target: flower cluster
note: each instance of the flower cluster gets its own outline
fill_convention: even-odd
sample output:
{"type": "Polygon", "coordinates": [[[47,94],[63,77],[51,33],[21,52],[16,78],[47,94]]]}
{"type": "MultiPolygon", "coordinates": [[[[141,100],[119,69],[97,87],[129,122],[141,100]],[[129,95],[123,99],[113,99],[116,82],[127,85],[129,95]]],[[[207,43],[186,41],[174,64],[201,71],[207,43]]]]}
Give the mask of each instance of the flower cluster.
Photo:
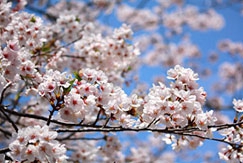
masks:
{"type": "Polygon", "coordinates": [[[242,57],[243,55],[243,44],[240,42],[234,42],[230,40],[226,39],[227,40],[223,40],[219,42],[218,46],[219,50],[224,51],[222,52],[226,52],[233,55],[238,54],[242,57]]]}
{"type": "Polygon", "coordinates": [[[39,84],[38,89],[40,95],[43,96],[47,96],[54,92],[56,95],[61,93],[63,91],[62,88],[66,88],[69,87],[70,83],[69,82],[71,77],[69,76],[64,72],[62,73],[56,70],[55,71],[51,69],[49,70],[47,70],[47,71],[42,78],[42,82],[39,84]]]}
{"type": "Polygon", "coordinates": [[[66,48],[62,48],[48,61],[50,61],[47,66],[49,68],[54,68],[62,71],[65,67],[69,67],[71,71],[73,70],[75,71],[81,67],[84,68],[91,68],[101,70],[105,72],[111,82],[121,85],[124,81],[125,74],[136,67],[137,60],[140,53],[136,45],[130,44],[132,35],[133,33],[130,26],[124,24],[119,28],[114,30],[114,32],[112,33],[106,31],[102,33],[102,29],[98,28],[96,24],[89,22],[83,22],[77,15],[73,14],[62,14],[57,20],[56,24],[50,30],[58,34],[62,41],[62,42],[56,40],[55,45],[61,46],[62,43],[70,44],[70,42],[74,42],[70,49],[66,48]],[[62,62],[66,62],[68,64],[63,65],[62,62]]]}
{"type": "Polygon", "coordinates": [[[25,47],[31,50],[32,50],[37,47],[41,47],[44,41],[45,43],[46,39],[46,28],[43,27],[42,23],[42,19],[34,15],[23,12],[24,13],[13,13],[9,15],[11,19],[11,21],[6,27],[5,25],[5,30],[2,35],[4,40],[4,41],[13,40],[18,40],[18,44],[22,47],[24,46],[25,47]]]}
{"type": "Polygon", "coordinates": [[[32,127],[22,128],[22,129],[18,131],[18,133],[13,135],[13,137],[14,141],[8,145],[10,150],[9,155],[14,161],[25,162],[44,162],[63,163],[67,158],[65,145],[60,144],[58,141],[54,140],[57,136],[57,132],[53,131],[50,131],[48,126],[44,126],[42,127],[38,126],[34,126],[32,127]]]}
{"type": "Polygon", "coordinates": [[[182,28],[185,24],[189,26],[193,29],[198,30],[214,29],[218,30],[222,28],[224,24],[224,20],[222,16],[217,13],[212,9],[205,13],[199,13],[197,8],[196,8],[192,6],[188,6],[184,8],[173,12],[174,13],[167,13],[163,15],[163,21],[165,26],[179,33],[183,32],[182,31],[182,28]]]}
{"type": "MultiPolygon", "coordinates": [[[[213,115],[213,111],[203,112],[202,107],[204,103],[206,98],[206,94],[202,87],[198,88],[198,84],[196,82],[198,79],[198,75],[194,73],[191,69],[187,69],[177,65],[174,69],[170,69],[168,72],[168,79],[175,80],[170,85],[170,89],[160,82],[159,85],[154,85],[150,90],[149,94],[145,98],[145,102],[142,116],[141,121],[148,125],[153,122],[152,127],[158,128],[160,127],[173,129],[180,128],[197,127],[201,130],[206,131],[202,133],[198,132],[194,133],[200,135],[209,134],[208,126],[213,125],[216,119],[213,115]]],[[[185,146],[191,143],[188,139],[182,137],[181,140],[183,140],[181,145],[185,146]]],[[[177,141],[176,145],[180,144],[177,141]]],[[[169,138],[173,141],[175,139],[169,138]]],[[[197,139],[198,142],[201,139],[197,139]]]]}
{"type": "Polygon", "coordinates": [[[125,162],[124,158],[126,157],[121,153],[121,144],[117,138],[117,137],[112,136],[108,136],[106,140],[106,142],[105,146],[101,147],[100,151],[102,156],[103,156],[103,162],[117,162],[115,161],[121,162],[125,162]]]}
{"type": "Polygon", "coordinates": [[[24,48],[20,48],[20,47],[17,40],[13,40],[15,41],[8,41],[5,48],[3,50],[0,54],[1,59],[0,62],[2,63],[1,67],[2,67],[4,71],[2,72],[7,81],[18,81],[19,76],[21,76],[27,79],[34,79],[37,81],[41,80],[40,79],[40,74],[37,72],[36,67],[37,67],[30,59],[30,53],[24,48]]]}
{"type": "MultiPolygon", "coordinates": [[[[20,76],[27,80],[31,80],[33,79],[39,81],[40,79],[40,75],[37,71],[38,65],[37,67],[36,61],[32,57],[32,52],[37,48],[41,47],[46,40],[45,37],[46,37],[45,33],[46,29],[42,23],[42,19],[33,15],[34,14],[29,14],[25,12],[14,12],[10,9],[11,3],[7,3],[6,1],[1,1],[0,6],[1,19],[5,25],[1,29],[1,49],[0,54],[1,72],[5,78],[9,81],[19,81],[20,76]]],[[[19,1],[16,7],[21,10],[21,6],[25,5],[26,1],[19,1]]]]}
{"type": "Polygon", "coordinates": [[[108,82],[108,79],[104,72],[92,69],[86,68],[88,69],[83,69],[79,71],[78,78],[73,84],[72,88],[68,94],[64,96],[64,102],[65,107],[60,110],[60,117],[65,120],[76,122],[77,121],[91,122],[95,122],[97,115],[101,113],[107,117],[118,121],[120,125],[125,126],[132,126],[134,122],[132,119],[131,115],[127,114],[128,111],[139,107],[142,103],[142,99],[139,99],[136,95],[132,95],[132,98],[129,98],[121,88],[112,84],[108,82]]]}
{"type": "Polygon", "coordinates": [[[141,9],[133,8],[127,5],[120,5],[117,10],[118,18],[123,21],[126,21],[132,24],[136,27],[139,27],[144,29],[153,30],[157,28],[159,23],[163,23],[163,25],[174,32],[179,33],[183,32],[183,25],[187,25],[193,29],[198,30],[214,29],[218,30],[222,28],[224,24],[224,20],[222,16],[217,13],[212,9],[204,13],[200,13],[195,6],[185,6],[174,9],[172,13],[171,10],[165,10],[171,6],[164,3],[160,3],[157,7],[155,7],[152,11],[148,9],[141,9]],[[159,18],[161,16],[163,21],[159,18]]]}
{"type": "Polygon", "coordinates": [[[243,146],[242,148],[243,140],[243,132],[242,127],[232,127],[230,128],[224,129],[220,131],[220,134],[225,137],[224,138],[225,141],[231,143],[225,147],[222,148],[218,154],[219,154],[220,159],[224,160],[227,162],[232,162],[239,163],[243,161],[243,146]],[[230,144],[233,143],[232,145],[230,144]]]}
{"type": "Polygon", "coordinates": [[[243,82],[242,84],[243,76],[243,66],[241,62],[236,63],[225,62],[221,64],[219,68],[219,74],[223,81],[221,81],[221,89],[220,87],[216,89],[219,89],[219,91],[225,90],[229,93],[233,93],[234,92],[242,89],[243,87],[243,82]]]}
{"type": "Polygon", "coordinates": [[[68,1],[70,2],[64,1],[59,1],[48,8],[47,11],[48,14],[55,18],[59,17],[59,15],[65,13],[65,15],[76,15],[78,19],[84,22],[91,22],[95,21],[95,19],[99,13],[99,10],[95,10],[91,8],[93,7],[87,6],[86,2],[78,1],[74,0],[76,1],[68,1]]]}
{"type": "Polygon", "coordinates": [[[74,143],[76,144],[72,143],[71,144],[72,148],[76,149],[75,150],[72,154],[71,156],[72,160],[84,162],[90,163],[95,162],[98,160],[99,156],[99,152],[100,150],[96,147],[97,143],[96,141],[87,141],[84,140],[80,141],[74,143]]]}
{"type": "MultiPolygon", "coordinates": [[[[43,98],[39,96],[33,97],[34,96],[30,97],[30,101],[23,106],[22,111],[26,113],[26,114],[37,115],[48,115],[49,112],[48,111],[50,107],[49,105],[49,101],[48,101],[43,98]]],[[[44,125],[46,122],[34,119],[32,119],[25,117],[23,117],[19,119],[20,123],[25,124],[27,126],[44,125]]],[[[36,91],[35,94],[36,96],[36,91]]]]}
{"type": "Polygon", "coordinates": [[[243,100],[238,100],[234,99],[233,101],[234,109],[238,112],[243,112],[243,100]]]}
{"type": "Polygon", "coordinates": [[[133,26],[137,28],[141,28],[145,29],[152,30],[156,29],[159,22],[159,17],[154,13],[149,10],[145,9],[136,9],[128,5],[123,5],[125,4],[121,5],[120,5],[117,10],[117,15],[118,17],[121,21],[126,22],[133,25],[133,26]]]}
{"type": "MultiPolygon", "coordinates": [[[[11,20],[11,18],[9,16],[11,11],[10,8],[12,6],[11,2],[7,2],[7,0],[2,0],[0,3],[1,19],[0,28],[6,27],[6,26],[11,20]]],[[[1,37],[0,40],[2,39],[1,37]]]]}
{"type": "MultiPolygon", "coordinates": [[[[154,48],[145,56],[144,61],[146,63],[149,65],[161,65],[171,67],[173,67],[178,64],[182,64],[185,57],[186,58],[192,58],[200,56],[200,52],[199,48],[195,45],[187,41],[182,42],[178,44],[172,43],[166,44],[163,40],[163,39],[159,37],[153,36],[148,44],[154,44],[154,48]]],[[[149,41],[147,37],[143,39],[140,39],[141,45],[141,46],[146,47],[146,43],[142,43],[145,41],[149,41]]]]}
{"type": "Polygon", "coordinates": [[[120,85],[123,81],[122,74],[130,70],[136,66],[134,66],[137,60],[137,58],[140,53],[136,45],[127,44],[127,40],[131,38],[132,32],[131,28],[124,24],[120,28],[115,30],[111,36],[103,37],[100,33],[96,33],[94,26],[89,26],[89,28],[84,28],[83,36],[81,40],[75,42],[74,47],[77,53],[74,55],[83,59],[75,65],[73,61],[71,67],[71,68],[76,69],[80,67],[92,68],[102,70],[109,77],[109,81],[111,81],[120,85]]]}
{"type": "Polygon", "coordinates": [[[58,19],[57,18],[57,23],[55,27],[55,31],[59,31],[58,32],[63,34],[64,38],[62,39],[67,42],[70,42],[77,39],[78,38],[82,36],[82,30],[83,26],[82,25],[79,21],[80,21],[78,17],[77,17],[73,14],[67,15],[69,14],[63,13],[65,14],[60,15],[58,19]]]}
{"type": "MultiPolygon", "coordinates": [[[[224,140],[229,143],[226,147],[222,148],[220,152],[218,153],[220,158],[221,159],[226,161],[227,162],[237,162],[235,163],[242,162],[243,160],[243,145],[242,147],[243,141],[243,127],[242,124],[238,125],[223,129],[218,132],[223,136],[224,136],[224,140]]],[[[238,100],[234,99],[233,102],[234,108],[237,113],[242,113],[243,111],[243,100],[238,100]]],[[[242,123],[242,114],[239,119],[238,115],[237,114],[233,121],[236,123],[242,123]]]]}

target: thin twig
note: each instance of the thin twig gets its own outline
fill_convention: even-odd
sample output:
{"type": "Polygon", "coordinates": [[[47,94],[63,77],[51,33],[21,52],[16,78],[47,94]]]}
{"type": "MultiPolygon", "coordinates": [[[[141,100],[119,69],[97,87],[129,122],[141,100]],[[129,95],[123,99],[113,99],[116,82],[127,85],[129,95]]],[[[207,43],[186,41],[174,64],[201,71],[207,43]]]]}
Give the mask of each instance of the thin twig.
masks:
{"type": "Polygon", "coordinates": [[[101,109],[100,109],[97,115],[96,119],[93,124],[94,125],[96,125],[97,121],[98,122],[100,114],[101,114],[101,109]]]}
{"type": "Polygon", "coordinates": [[[147,128],[149,128],[156,120],[156,118],[154,118],[152,122],[148,124],[147,128]]]}
{"type": "Polygon", "coordinates": [[[104,123],[103,127],[104,129],[107,125],[110,119],[110,118],[109,116],[106,120],[105,125],[104,123]]]}
{"type": "Polygon", "coordinates": [[[48,118],[47,122],[47,126],[49,126],[51,122],[51,119],[53,115],[56,110],[56,106],[54,105],[50,105],[52,106],[52,110],[50,110],[49,118],[48,118]]]}

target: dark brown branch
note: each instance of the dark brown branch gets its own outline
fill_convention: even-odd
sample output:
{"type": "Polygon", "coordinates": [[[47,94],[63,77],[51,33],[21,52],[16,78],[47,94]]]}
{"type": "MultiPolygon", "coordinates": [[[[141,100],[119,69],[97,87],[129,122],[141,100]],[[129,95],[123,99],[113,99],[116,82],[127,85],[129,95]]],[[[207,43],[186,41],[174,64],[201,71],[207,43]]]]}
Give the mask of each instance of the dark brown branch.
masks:
{"type": "MultiPolygon", "coordinates": [[[[39,116],[40,115],[30,114],[24,113],[13,111],[14,110],[5,109],[5,112],[7,112],[11,114],[16,116],[29,118],[34,119],[45,121],[46,121],[47,123],[48,119],[47,117],[39,116]]],[[[49,121],[56,124],[63,125],[68,127],[75,126],[80,126],[80,124],[68,123],[62,122],[55,120],[51,120],[49,121]]]]}
{"type": "Polygon", "coordinates": [[[101,109],[100,109],[97,115],[96,119],[93,124],[93,125],[97,125],[96,124],[98,121],[101,113],[101,109]]]}
{"type": "Polygon", "coordinates": [[[1,149],[0,150],[0,154],[4,154],[10,151],[10,149],[8,148],[3,148],[1,149]]]}
{"type": "Polygon", "coordinates": [[[104,125],[103,126],[104,129],[107,125],[110,119],[110,118],[109,116],[106,120],[104,125]]]}
{"type": "MultiPolygon", "coordinates": [[[[232,146],[237,147],[241,146],[241,145],[228,142],[222,139],[212,138],[202,136],[194,134],[191,132],[197,131],[206,132],[196,127],[187,128],[169,129],[168,128],[162,129],[140,128],[142,129],[136,128],[131,128],[115,127],[103,125],[86,124],[74,123],[67,123],[49,119],[49,118],[31,114],[27,114],[18,112],[12,110],[4,109],[4,111],[16,116],[32,118],[33,119],[37,119],[45,121],[49,121],[55,124],[58,124],[67,127],[81,127],[83,128],[75,129],[65,129],[67,128],[61,129],[57,129],[56,131],[60,133],[63,132],[76,133],[80,132],[84,132],[88,133],[89,132],[123,132],[127,131],[130,132],[152,132],[165,133],[178,135],[183,136],[192,136],[204,139],[217,141],[226,143],[232,146]]],[[[218,125],[212,125],[207,128],[216,128],[219,130],[231,127],[238,126],[243,124],[243,122],[239,122],[237,123],[218,125]]],[[[79,139],[77,138],[73,138],[69,137],[66,139],[79,139]]],[[[109,121],[107,118],[107,122],[109,121]]],[[[152,121],[155,122],[157,121],[152,121]]]]}
{"type": "Polygon", "coordinates": [[[60,132],[94,132],[122,132],[126,131],[133,132],[142,132],[147,131],[156,132],[165,133],[174,134],[178,134],[184,132],[201,131],[206,132],[203,130],[201,130],[197,128],[192,128],[194,129],[193,131],[190,127],[189,130],[188,130],[184,128],[178,129],[170,129],[166,128],[164,129],[160,129],[142,128],[128,128],[120,127],[102,126],[98,126],[92,127],[94,126],[90,126],[88,127],[84,127],[80,129],[58,129],[55,131],[60,132]]]}
{"type": "Polygon", "coordinates": [[[49,117],[47,121],[47,126],[49,126],[51,121],[51,119],[53,115],[56,110],[56,106],[54,105],[50,105],[52,106],[52,110],[50,112],[49,117]]]}
{"type": "MultiPolygon", "coordinates": [[[[182,136],[186,136],[197,137],[206,140],[211,140],[219,142],[222,142],[230,145],[233,147],[243,147],[243,145],[233,143],[223,140],[225,139],[212,138],[199,135],[187,132],[183,129],[157,129],[143,128],[139,129],[135,128],[130,128],[117,127],[113,128],[91,128],[73,129],[57,129],[56,131],[60,133],[61,132],[75,132],[73,133],[80,132],[86,132],[84,133],[93,132],[130,132],[145,132],[150,131],[148,132],[164,133],[177,135],[182,136]]],[[[206,131],[200,130],[198,130],[204,132],[206,131]]]]}
{"type": "Polygon", "coordinates": [[[106,138],[106,136],[104,136],[102,137],[95,138],[89,137],[83,137],[75,138],[77,137],[71,138],[59,138],[55,140],[61,141],[65,140],[66,141],[79,140],[105,140],[106,138]]]}
{"type": "Polygon", "coordinates": [[[157,119],[155,117],[151,123],[148,123],[150,124],[146,127],[148,128],[153,124],[154,124],[160,120],[161,119],[157,119]]]}
{"type": "Polygon", "coordinates": [[[52,108],[52,110],[50,112],[49,117],[47,121],[47,125],[49,126],[50,125],[51,119],[55,111],[59,111],[57,110],[60,109],[64,99],[63,100],[63,95],[62,98],[57,98],[56,105],[54,102],[50,101],[52,108]]]}
{"type": "MultiPolygon", "coordinates": [[[[37,115],[24,113],[18,112],[12,110],[4,109],[4,111],[16,116],[24,117],[29,118],[36,119],[44,121],[47,121],[48,119],[49,118],[37,115]]],[[[76,123],[68,123],[55,120],[51,120],[49,121],[55,124],[62,125],[68,127],[73,127],[77,126],[86,127],[91,127],[95,128],[104,127],[100,125],[92,125],[76,123]]],[[[240,122],[236,123],[229,124],[217,125],[213,125],[207,127],[209,128],[217,128],[219,130],[231,127],[238,126],[243,124],[243,122],[240,122]]],[[[181,128],[185,131],[193,131],[198,130],[198,128],[181,128]]],[[[105,126],[105,129],[106,128],[115,128],[113,127],[105,126]]],[[[120,128],[119,126],[118,128],[120,128]]]]}
{"type": "Polygon", "coordinates": [[[237,144],[226,141],[223,139],[214,138],[206,137],[200,135],[189,133],[182,133],[184,132],[180,133],[179,135],[186,136],[191,136],[200,138],[206,140],[211,140],[224,143],[231,145],[233,147],[237,147],[235,146],[242,147],[243,147],[243,145],[239,144],[237,144]]]}
{"type": "Polygon", "coordinates": [[[208,128],[217,128],[217,130],[220,130],[232,127],[239,126],[243,124],[243,121],[239,122],[230,124],[214,125],[208,126],[208,128]]]}
{"type": "MultiPolygon", "coordinates": [[[[49,118],[33,114],[30,114],[18,112],[12,110],[6,109],[5,108],[5,112],[9,113],[16,116],[29,118],[39,120],[45,121],[47,122],[49,118]]],[[[87,127],[100,128],[104,126],[99,125],[81,124],[83,123],[68,123],[55,120],[52,120],[51,118],[50,122],[56,124],[61,125],[67,127],[76,127],[78,126],[83,127],[87,127]]],[[[110,128],[112,127],[106,126],[106,128],[110,128]]]]}
{"type": "Polygon", "coordinates": [[[1,132],[7,137],[11,137],[12,136],[11,132],[8,131],[3,129],[4,128],[0,127],[0,132],[1,132]]]}
{"type": "Polygon", "coordinates": [[[6,84],[3,89],[1,93],[0,102],[0,104],[2,104],[4,96],[4,95],[6,91],[11,85],[13,83],[10,82],[6,84]]]}
{"type": "Polygon", "coordinates": [[[8,121],[9,122],[10,122],[13,127],[14,128],[16,132],[18,132],[18,128],[16,124],[15,125],[15,121],[14,123],[13,120],[5,113],[5,109],[4,106],[0,105],[0,110],[4,116],[5,116],[8,121]]]}

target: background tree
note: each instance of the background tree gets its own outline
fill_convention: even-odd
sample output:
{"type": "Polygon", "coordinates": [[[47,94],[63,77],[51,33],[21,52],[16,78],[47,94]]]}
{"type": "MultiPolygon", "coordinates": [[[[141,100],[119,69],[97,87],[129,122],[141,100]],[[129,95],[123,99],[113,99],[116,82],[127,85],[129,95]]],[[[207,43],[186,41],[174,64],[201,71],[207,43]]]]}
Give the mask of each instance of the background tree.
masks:
{"type": "MultiPolygon", "coordinates": [[[[14,1],[0,0],[0,7],[0,64],[0,127],[1,147],[0,152],[2,161],[9,162],[139,162],[186,162],[199,161],[210,162],[223,160],[227,162],[243,162],[242,122],[243,118],[242,82],[243,74],[242,61],[243,43],[226,38],[215,41],[213,35],[223,32],[228,20],[225,14],[230,8],[239,19],[242,9],[241,0],[214,0],[187,1],[180,0],[134,1],[108,0],[74,1],[58,1],[50,0],[30,1],[22,0],[14,1]],[[201,154],[195,149],[203,144],[207,146],[214,142],[219,143],[217,154],[207,152],[201,154]],[[205,50],[205,41],[211,41],[218,47],[209,51],[205,50]],[[205,40],[205,36],[212,36],[205,40]],[[171,149],[166,144],[171,144],[171,149]]],[[[239,26],[243,26],[241,22],[237,22],[239,26]]],[[[235,24],[230,24],[234,30],[235,24]]]]}

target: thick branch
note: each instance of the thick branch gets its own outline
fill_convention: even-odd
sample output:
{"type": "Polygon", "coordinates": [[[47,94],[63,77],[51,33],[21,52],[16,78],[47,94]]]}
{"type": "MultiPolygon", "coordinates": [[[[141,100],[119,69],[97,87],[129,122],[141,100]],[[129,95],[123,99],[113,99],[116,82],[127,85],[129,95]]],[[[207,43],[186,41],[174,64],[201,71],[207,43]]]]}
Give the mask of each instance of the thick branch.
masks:
{"type": "Polygon", "coordinates": [[[104,137],[91,138],[93,137],[81,137],[67,138],[58,138],[57,140],[61,141],[66,140],[64,141],[78,140],[105,140],[106,138],[106,136],[102,136],[104,137]]]}
{"type": "MultiPolygon", "coordinates": [[[[56,131],[60,133],[61,132],[75,132],[73,133],[80,132],[86,132],[84,133],[93,132],[122,132],[126,131],[131,132],[147,132],[145,131],[160,133],[175,134],[173,135],[186,136],[197,137],[206,140],[211,140],[225,143],[230,145],[234,147],[242,147],[243,145],[233,143],[223,140],[225,139],[212,138],[199,135],[189,132],[185,131],[185,129],[159,129],[143,128],[139,129],[135,128],[127,128],[119,127],[116,127],[112,128],[91,128],[73,129],[57,129],[56,131]]],[[[206,132],[202,130],[201,130],[197,130],[199,131],[206,132]]]]}
{"type": "Polygon", "coordinates": [[[10,149],[8,148],[3,148],[1,149],[0,150],[0,154],[4,154],[10,151],[10,149]]]}
{"type": "Polygon", "coordinates": [[[239,126],[243,124],[243,121],[239,122],[230,124],[214,125],[208,126],[208,128],[217,128],[217,130],[220,130],[232,127],[239,126]]]}

